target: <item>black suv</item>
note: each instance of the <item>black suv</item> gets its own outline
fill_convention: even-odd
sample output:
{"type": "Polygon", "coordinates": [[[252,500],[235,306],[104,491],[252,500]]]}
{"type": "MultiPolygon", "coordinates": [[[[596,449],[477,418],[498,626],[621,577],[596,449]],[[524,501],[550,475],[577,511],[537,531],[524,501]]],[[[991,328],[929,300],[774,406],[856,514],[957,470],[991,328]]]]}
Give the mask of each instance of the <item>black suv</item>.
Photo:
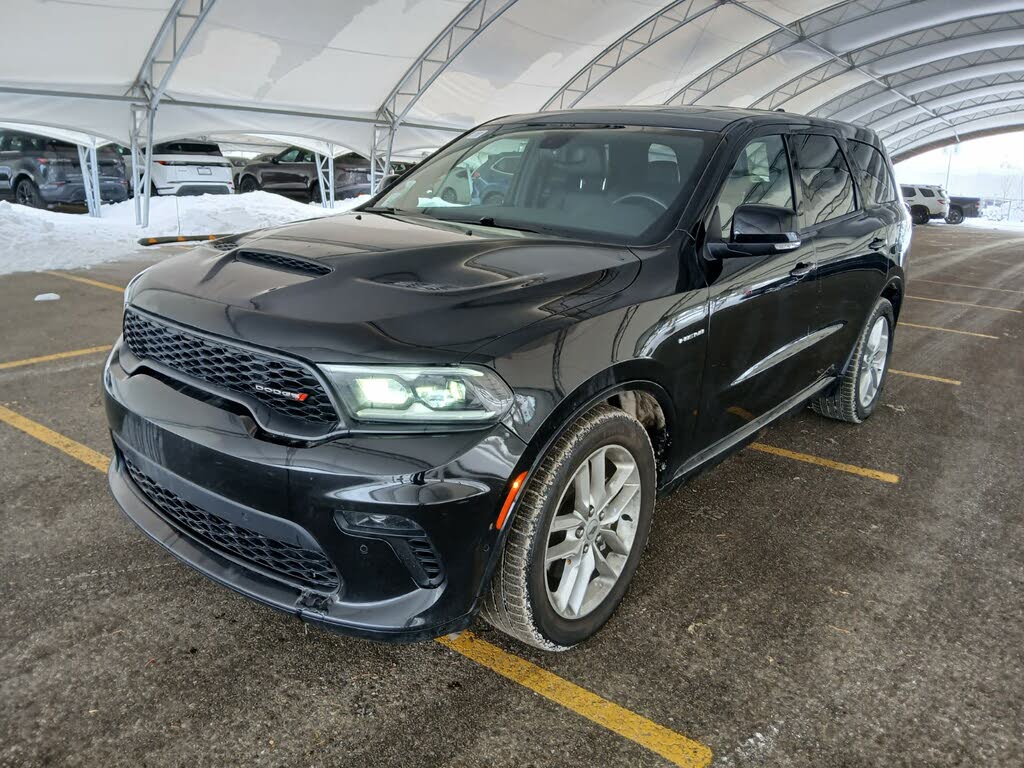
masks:
{"type": "Polygon", "coordinates": [[[357,211],[213,242],[145,270],[127,287],[123,331],[104,372],[105,401],[117,456],[108,476],[116,502],[149,536],[194,568],[243,594],[323,627],[380,640],[425,639],[465,628],[479,610],[491,624],[527,643],[553,650],[568,648],[597,632],[622,599],[646,545],[656,497],[749,442],[764,425],[805,402],[824,415],[857,424],[870,416],[880,399],[904,289],[904,268],[911,228],[878,136],[860,127],[785,114],[697,107],[556,112],[497,119],[456,139],[357,211]],[[471,172],[494,154],[519,154],[500,204],[444,202],[438,192],[457,169],[471,172]]]}
{"type": "MultiPolygon", "coordinates": [[[[77,146],[68,142],[20,131],[0,130],[0,197],[10,197],[17,203],[38,208],[48,207],[59,204],[80,204],[87,201],[77,146]]],[[[128,198],[128,185],[124,163],[112,145],[97,149],[97,169],[100,187],[101,202],[122,202],[128,198]]]]}

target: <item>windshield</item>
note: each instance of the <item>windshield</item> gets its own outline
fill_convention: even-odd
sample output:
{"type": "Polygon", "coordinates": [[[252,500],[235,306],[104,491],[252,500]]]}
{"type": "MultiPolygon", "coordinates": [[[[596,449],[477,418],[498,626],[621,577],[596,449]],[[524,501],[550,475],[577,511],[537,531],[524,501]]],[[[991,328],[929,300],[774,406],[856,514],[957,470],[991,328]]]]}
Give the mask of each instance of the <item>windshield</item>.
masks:
{"type": "Polygon", "coordinates": [[[643,127],[578,126],[509,126],[472,132],[428,160],[367,209],[433,217],[440,220],[623,243],[657,242],[674,226],[693,189],[715,136],[704,132],[643,127]]]}

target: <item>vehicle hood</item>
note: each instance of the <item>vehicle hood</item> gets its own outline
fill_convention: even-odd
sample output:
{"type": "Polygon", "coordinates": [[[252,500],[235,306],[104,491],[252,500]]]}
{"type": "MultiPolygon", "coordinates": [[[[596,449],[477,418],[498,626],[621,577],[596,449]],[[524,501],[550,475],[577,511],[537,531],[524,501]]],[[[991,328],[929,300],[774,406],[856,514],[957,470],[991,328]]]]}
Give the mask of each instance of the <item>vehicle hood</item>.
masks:
{"type": "Polygon", "coordinates": [[[205,246],[150,267],[130,288],[131,305],[203,331],[277,349],[320,362],[454,362],[502,336],[530,324],[618,293],[634,281],[640,262],[627,248],[536,236],[492,228],[459,226],[374,214],[349,214],[302,222],[239,237],[234,251],[205,246]],[[263,262],[263,254],[296,258],[331,271],[320,276],[263,262]]]}

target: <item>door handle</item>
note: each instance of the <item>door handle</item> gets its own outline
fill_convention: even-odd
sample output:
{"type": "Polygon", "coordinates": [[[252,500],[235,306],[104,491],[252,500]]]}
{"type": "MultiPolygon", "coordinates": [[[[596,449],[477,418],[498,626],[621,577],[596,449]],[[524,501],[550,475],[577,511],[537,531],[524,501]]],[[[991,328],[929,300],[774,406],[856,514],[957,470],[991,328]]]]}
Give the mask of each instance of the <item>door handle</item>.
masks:
{"type": "Polygon", "coordinates": [[[881,251],[886,247],[887,243],[886,239],[875,237],[868,245],[869,249],[876,251],[881,251]]]}
{"type": "Polygon", "coordinates": [[[812,263],[802,262],[798,262],[789,274],[794,277],[802,277],[808,274],[813,270],[814,266],[812,263]]]}

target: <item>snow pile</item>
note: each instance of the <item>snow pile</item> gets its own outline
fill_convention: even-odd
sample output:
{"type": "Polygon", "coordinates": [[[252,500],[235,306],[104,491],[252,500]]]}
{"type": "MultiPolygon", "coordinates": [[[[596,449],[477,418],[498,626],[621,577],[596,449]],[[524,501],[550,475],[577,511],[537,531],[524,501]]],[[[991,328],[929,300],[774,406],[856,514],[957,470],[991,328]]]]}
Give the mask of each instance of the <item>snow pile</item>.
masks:
{"type": "Polygon", "coordinates": [[[151,200],[150,225],[145,229],[134,226],[134,205],[132,201],[103,206],[103,218],[96,219],[83,215],[39,210],[0,201],[0,274],[24,271],[78,268],[138,255],[146,251],[137,242],[139,238],[186,235],[229,234],[278,225],[303,219],[336,214],[365,201],[367,197],[338,201],[334,210],[324,209],[318,205],[305,204],[265,192],[255,192],[242,195],[207,195],[191,197],[156,197],[151,200]]]}

